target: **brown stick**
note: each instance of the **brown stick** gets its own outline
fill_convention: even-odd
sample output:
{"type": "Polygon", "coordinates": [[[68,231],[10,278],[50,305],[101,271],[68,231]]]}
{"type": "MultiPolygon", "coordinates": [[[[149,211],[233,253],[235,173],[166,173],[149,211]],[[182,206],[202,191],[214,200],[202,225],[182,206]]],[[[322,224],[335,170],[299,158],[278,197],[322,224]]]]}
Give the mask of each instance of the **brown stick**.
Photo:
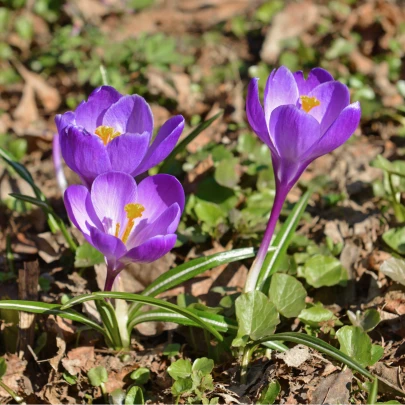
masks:
{"type": "MultiPolygon", "coordinates": [[[[38,300],[38,294],[39,264],[37,260],[30,262],[24,262],[24,269],[20,269],[19,272],[18,285],[19,299],[24,300],[38,300]]],[[[32,355],[28,348],[28,345],[32,347],[34,342],[35,326],[35,314],[20,311],[19,316],[19,329],[18,350],[19,352],[23,351],[25,358],[29,359],[32,355]]]]}

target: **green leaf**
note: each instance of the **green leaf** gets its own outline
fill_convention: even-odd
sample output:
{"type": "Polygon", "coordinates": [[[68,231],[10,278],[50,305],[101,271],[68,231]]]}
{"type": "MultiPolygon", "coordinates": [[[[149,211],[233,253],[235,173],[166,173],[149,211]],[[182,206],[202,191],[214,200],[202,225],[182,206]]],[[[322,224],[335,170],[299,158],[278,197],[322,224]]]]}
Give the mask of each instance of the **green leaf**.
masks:
{"type": "Polygon", "coordinates": [[[307,293],[304,287],[298,280],[291,276],[283,273],[276,273],[271,278],[269,294],[269,299],[276,307],[279,313],[288,318],[294,317],[298,316],[305,307],[305,300],[307,293]]]}
{"type": "Polygon", "coordinates": [[[125,399],[125,405],[142,405],[144,404],[144,400],[143,393],[141,388],[137,386],[132,386],[128,391],[126,396],[125,399]]]}
{"type": "Polygon", "coordinates": [[[302,310],[298,317],[303,323],[312,327],[320,327],[321,323],[329,321],[335,318],[333,312],[325,308],[321,305],[313,305],[313,306],[302,310]]]}
{"type": "Polygon", "coordinates": [[[5,374],[7,370],[7,365],[6,361],[4,357],[0,357],[0,381],[5,374]]]}
{"type": "Polygon", "coordinates": [[[214,227],[224,220],[226,214],[224,210],[215,203],[199,200],[195,205],[194,209],[199,221],[201,221],[207,224],[212,227],[214,227]]]}
{"type": "Polygon", "coordinates": [[[308,189],[296,204],[274,239],[271,246],[276,248],[275,250],[267,254],[265,261],[259,275],[257,285],[262,291],[266,281],[270,275],[277,271],[280,262],[281,262],[294,235],[299,222],[305,210],[313,190],[308,189]]]}
{"type": "Polygon", "coordinates": [[[84,243],[84,244],[78,247],[75,253],[75,261],[74,266],[77,268],[81,268],[90,267],[104,262],[104,255],[87,242],[84,243]]]}
{"type": "MultiPolygon", "coordinates": [[[[174,313],[170,311],[166,311],[161,309],[162,310],[152,310],[145,312],[138,313],[135,317],[132,318],[128,326],[129,331],[136,325],[143,322],[155,322],[153,321],[171,322],[187,326],[202,327],[192,320],[180,314],[174,313]]],[[[193,313],[206,323],[212,325],[218,332],[229,332],[237,329],[236,323],[232,320],[221,315],[212,313],[211,312],[201,311],[191,308],[186,308],[193,313]]]]}
{"type": "Polygon", "coordinates": [[[371,348],[371,352],[370,365],[374,365],[376,363],[383,357],[384,353],[384,349],[382,346],[375,344],[373,344],[371,348]]]}
{"type": "Polygon", "coordinates": [[[192,372],[192,365],[190,360],[184,359],[180,359],[170,365],[167,370],[168,374],[175,380],[179,379],[180,378],[186,378],[191,376],[192,372]]]}
{"type": "Polygon", "coordinates": [[[98,366],[93,368],[88,371],[87,376],[91,385],[95,387],[98,387],[107,382],[108,378],[108,374],[106,369],[102,366],[98,366]]]}
{"type": "Polygon", "coordinates": [[[65,381],[70,385],[75,385],[77,381],[78,377],[74,375],[71,375],[69,372],[65,371],[62,375],[65,381]]]}
{"type": "Polygon", "coordinates": [[[203,376],[208,375],[211,373],[214,367],[214,361],[205,357],[201,358],[199,358],[194,361],[192,367],[192,371],[195,372],[200,372],[203,376]]]}
{"type": "Polygon", "coordinates": [[[372,345],[370,337],[364,332],[361,328],[353,326],[345,326],[340,328],[336,334],[340,344],[340,350],[349,356],[363,366],[368,366],[372,365],[372,345]]]}
{"type": "Polygon", "coordinates": [[[72,299],[63,305],[62,309],[65,309],[83,302],[95,300],[104,300],[105,298],[116,299],[121,299],[159,307],[184,316],[190,319],[208,331],[220,341],[224,338],[219,334],[215,328],[203,321],[196,315],[192,312],[176,305],[163,300],[141,295],[137,294],[114,292],[96,292],[92,294],[85,294],[72,299]]]}
{"type": "Polygon", "coordinates": [[[26,202],[30,203],[39,207],[47,212],[49,212],[50,208],[49,204],[47,202],[37,199],[37,198],[21,194],[15,193],[10,193],[9,195],[16,199],[26,202]]]}
{"type": "Polygon", "coordinates": [[[172,394],[176,397],[188,392],[192,390],[193,386],[193,382],[190,378],[184,379],[186,378],[179,378],[179,379],[175,381],[171,389],[172,394]]]}
{"type": "Polygon", "coordinates": [[[166,173],[168,169],[169,169],[178,153],[182,152],[187,146],[191,142],[204,130],[210,126],[215,120],[224,113],[221,111],[211,118],[203,122],[181,141],[173,150],[170,154],[165,160],[164,164],[160,167],[159,173],[166,173]]]}
{"type": "Polygon", "coordinates": [[[338,284],[341,278],[342,271],[342,267],[340,261],[333,257],[317,254],[306,261],[303,272],[307,282],[312,286],[316,288],[324,286],[332,286],[338,284]]]}
{"type": "Polygon", "coordinates": [[[405,285],[405,260],[400,259],[392,257],[391,258],[383,262],[380,267],[380,271],[384,274],[389,277],[396,282],[400,284],[405,285]]]}
{"type": "Polygon", "coordinates": [[[75,311],[73,310],[61,310],[61,305],[57,304],[50,304],[39,302],[34,301],[14,300],[2,300],[0,303],[0,309],[7,309],[12,310],[30,312],[28,313],[46,314],[44,315],[50,314],[58,316],[78,322],[84,324],[97,331],[105,335],[105,330],[101,326],[75,311]]]}
{"type": "Polygon", "coordinates": [[[236,307],[236,315],[238,323],[238,331],[237,336],[233,341],[232,345],[237,347],[245,345],[248,341],[248,339],[255,341],[265,336],[273,333],[279,321],[279,316],[275,306],[272,302],[270,302],[266,295],[257,290],[245,293],[238,297],[235,303],[236,307]]]}
{"type": "Polygon", "coordinates": [[[255,343],[263,343],[269,341],[283,341],[292,342],[305,345],[311,348],[327,355],[340,362],[345,364],[352,369],[373,381],[375,378],[370,372],[354,359],[353,359],[346,354],[320,339],[318,338],[301,333],[293,332],[288,332],[286,333],[279,333],[265,337],[255,343]]]}
{"type": "Polygon", "coordinates": [[[398,253],[402,255],[405,255],[405,227],[400,227],[402,228],[397,228],[391,229],[386,232],[382,235],[382,237],[385,243],[392,249],[398,253]]]}
{"type": "Polygon", "coordinates": [[[351,323],[355,326],[360,327],[363,331],[368,332],[372,330],[379,324],[380,320],[380,313],[375,309],[368,309],[362,313],[362,312],[358,310],[355,315],[352,311],[347,311],[347,314],[351,323]]]}
{"type": "Polygon", "coordinates": [[[217,182],[224,187],[233,188],[238,184],[240,179],[240,175],[237,169],[237,166],[240,160],[236,158],[231,159],[226,159],[221,161],[216,168],[215,171],[214,177],[217,182]]]}
{"type": "Polygon", "coordinates": [[[181,347],[181,345],[177,343],[172,343],[166,345],[163,351],[163,355],[170,357],[173,357],[179,354],[181,347]]]}
{"type": "Polygon", "coordinates": [[[264,388],[261,394],[259,400],[255,403],[264,405],[269,404],[274,404],[274,403],[277,398],[277,397],[281,391],[281,387],[278,381],[276,380],[271,382],[268,386],[264,388]]]}
{"type": "Polygon", "coordinates": [[[135,381],[133,382],[138,385],[143,385],[147,383],[150,377],[150,370],[144,367],[141,367],[131,373],[130,378],[135,381]]]}

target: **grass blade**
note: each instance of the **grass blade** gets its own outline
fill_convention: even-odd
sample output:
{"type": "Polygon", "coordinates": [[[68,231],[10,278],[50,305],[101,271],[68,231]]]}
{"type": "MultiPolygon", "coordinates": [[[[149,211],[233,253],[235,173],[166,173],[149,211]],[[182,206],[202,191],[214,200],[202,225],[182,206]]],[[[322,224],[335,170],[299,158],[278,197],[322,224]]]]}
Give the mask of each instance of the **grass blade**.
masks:
{"type": "Polygon", "coordinates": [[[209,119],[203,122],[199,125],[177,145],[166,159],[160,168],[159,173],[166,173],[174,161],[176,156],[185,149],[187,145],[195,139],[200,133],[211,125],[217,118],[223,114],[223,110],[209,119]]]}
{"type": "Polygon", "coordinates": [[[101,326],[87,318],[81,314],[73,310],[62,310],[61,305],[57,304],[51,304],[39,302],[32,301],[16,300],[2,300],[0,303],[0,310],[3,309],[21,311],[32,313],[48,315],[50,314],[54,315],[84,324],[96,330],[101,333],[105,336],[105,331],[101,326]]]}
{"type": "Polygon", "coordinates": [[[66,303],[62,308],[63,310],[77,304],[93,300],[98,300],[106,298],[113,299],[120,299],[137,302],[142,304],[146,304],[161,308],[184,316],[190,319],[208,331],[220,341],[223,341],[222,337],[214,327],[201,320],[199,317],[192,312],[188,310],[171,303],[158,299],[137,294],[116,292],[94,292],[96,293],[82,295],[74,298],[66,303]]]}

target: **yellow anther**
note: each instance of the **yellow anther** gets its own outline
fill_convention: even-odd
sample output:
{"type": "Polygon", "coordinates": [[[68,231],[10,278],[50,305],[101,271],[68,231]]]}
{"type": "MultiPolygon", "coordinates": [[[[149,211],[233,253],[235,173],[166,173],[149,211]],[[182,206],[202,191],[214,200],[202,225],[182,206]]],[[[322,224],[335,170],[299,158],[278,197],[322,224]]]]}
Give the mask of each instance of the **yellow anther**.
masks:
{"type": "Polygon", "coordinates": [[[322,103],[315,97],[311,97],[303,95],[304,96],[300,96],[301,102],[301,106],[304,111],[308,113],[309,112],[315,107],[320,105],[322,103]]]}
{"type": "Polygon", "coordinates": [[[124,232],[122,239],[122,240],[125,244],[127,241],[134,224],[135,219],[138,218],[142,217],[142,213],[143,213],[145,209],[143,205],[135,203],[126,204],[124,208],[127,214],[127,217],[129,220],[124,232]]]}
{"type": "Polygon", "coordinates": [[[127,204],[124,208],[127,213],[127,218],[129,219],[133,219],[137,218],[142,217],[142,213],[143,213],[145,209],[143,205],[136,203],[129,203],[131,204],[127,204]]]}
{"type": "Polygon", "coordinates": [[[112,140],[117,137],[121,135],[121,133],[117,131],[112,127],[106,126],[100,126],[96,128],[95,133],[96,135],[100,137],[104,144],[105,145],[106,145],[112,140]]]}
{"type": "Polygon", "coordinates": [[[118,239],[119,235],[120,227],[120,223],[118,223],[116,224],[115,233],[115,237],[117,237],[118,239]]]}

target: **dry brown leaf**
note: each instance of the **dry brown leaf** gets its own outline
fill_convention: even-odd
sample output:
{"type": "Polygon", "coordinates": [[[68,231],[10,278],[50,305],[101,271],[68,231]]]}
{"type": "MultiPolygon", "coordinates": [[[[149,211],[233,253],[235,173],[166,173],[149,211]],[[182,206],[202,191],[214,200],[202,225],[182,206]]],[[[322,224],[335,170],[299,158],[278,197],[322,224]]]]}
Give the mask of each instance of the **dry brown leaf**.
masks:
{"type": "Polygon", "coordinates": [[[261,52],[261,57],[264,62],[271,64],[275,63],[281,51],[282,42],[287,39],[295,37],[298,37],[311,28],[319,21],[319,11],[318,6],[311,2],[306,1],[302,2],[289,4],[280,12],[273,19],[271,27],[266,35],[261,52]]]}
{"type": "Polygon", "coordinates": [[[276,357],[283,360],[289,367],[293,367],[298,368],[311,357],[308,347],[300,344],[285,352],[277,354],[276,357]]]}
{"type": "Polygon", "coordinates": [[[62,365],[69,373],[73,375],[77,375],[81,371],[85,373],[93,367],[95,363],[95,354],[93,346],[82,346],[77,348],[76,348],[69,351],[64,359],[62,359],[62,365]]]}

